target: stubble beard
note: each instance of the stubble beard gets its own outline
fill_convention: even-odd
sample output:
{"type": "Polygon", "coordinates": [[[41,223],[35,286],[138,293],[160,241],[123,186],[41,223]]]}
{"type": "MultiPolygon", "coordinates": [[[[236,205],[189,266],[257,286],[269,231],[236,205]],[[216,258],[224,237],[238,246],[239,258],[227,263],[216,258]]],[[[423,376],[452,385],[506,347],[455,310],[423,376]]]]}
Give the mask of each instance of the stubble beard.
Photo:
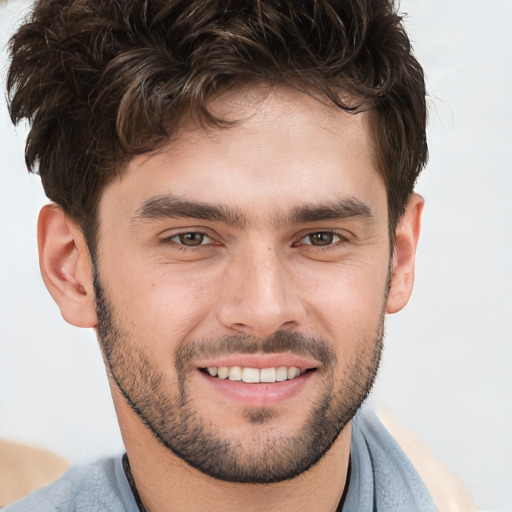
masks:
{"type": "Polygon", "coordinates": [[[173,388],[168,378],[151,358],[119,324],[112,304],[108,301],[95,264],[94,269],[94,284],[97,318],[97,333],[107,369],[128,404],[160,443],[188,464],[209,476],[226,481],[242,483],[265,484],[291,479],[308,470],[324,456],[344,428],[352,419],[368,395],[373,385],[381,359],[384,331],[384,310],[370,339],[362,339],[359,345],[360,349],[337,382],[334,377],[337,366],[337,355],[324,339],[307,337],[293,332],[281,331],[266,339],[257,339],[246,336],[232,336],[221,339],[188,341],[177,348],[174,359],[177,381],[173,388]],[[194,358],[207,355],[225,355],[230,353],[266,353],[287,352],[315,358],[321,362],[323,392],[315,398],[315,404],[303,426],[292,436],[270,436],[272,421],[276,413],[273,408],[248,408],[244,410],[245,419],[254,426],[252,439],[236,440],[224,436],[198,413],[189,395],[188,383],[191,373],[198,370],[193,367],[194,358]]]}

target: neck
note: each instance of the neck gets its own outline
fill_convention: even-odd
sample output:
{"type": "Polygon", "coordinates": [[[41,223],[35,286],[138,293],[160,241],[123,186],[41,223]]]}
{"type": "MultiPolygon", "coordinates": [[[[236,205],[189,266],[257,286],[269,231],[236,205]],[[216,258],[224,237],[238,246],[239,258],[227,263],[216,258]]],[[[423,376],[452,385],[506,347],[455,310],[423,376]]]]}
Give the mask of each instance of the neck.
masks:
{"type": "Polygon", "coordinates": [[[242,510],[249,512],[259,512],[311,510],[322,512],[335,512],[342,496],[347,478],[350,451],[351,425],[347,425],[329,451],[320,461],[307,471],[293,479],[273,484],[243,484],[222,481],[208,476],[193,468],[157,442],[147,428],[141,425],[139,420],[126,410],[122,411],[117,408],[135,487],[147,512],[185,512],[205,509],[205,503],[210,512],[238,512],[242,510]],[[127,415],[131,418],[122,418],[127,415]]]}

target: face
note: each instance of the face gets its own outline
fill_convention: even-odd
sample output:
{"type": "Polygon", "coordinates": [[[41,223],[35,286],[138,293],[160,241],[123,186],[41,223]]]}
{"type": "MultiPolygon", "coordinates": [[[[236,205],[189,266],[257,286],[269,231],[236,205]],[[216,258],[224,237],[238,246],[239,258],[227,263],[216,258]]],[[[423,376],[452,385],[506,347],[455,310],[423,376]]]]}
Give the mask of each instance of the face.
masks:
{"type": "Polygon", "coordinates": [[[224,480],[243,482],[275,482],[296,476],[318,462],[353,416],[372,385],[380,357],[388,282],[389,257],[388,220],[385,186],[376,169],[367,116],[345,114],[291,88],[238,90],[215,99],[209,106],[214,113],[237,123],[228,128],[202,130],[186,124],[168,147],[154,154],[134,158],[123,176],[104,189],[99,208],[98,251],[94,262],[98,333],[113,386],[117,387],[137,416],[141,428],[149,428],[164,446],[202,472],[224,480]]]}

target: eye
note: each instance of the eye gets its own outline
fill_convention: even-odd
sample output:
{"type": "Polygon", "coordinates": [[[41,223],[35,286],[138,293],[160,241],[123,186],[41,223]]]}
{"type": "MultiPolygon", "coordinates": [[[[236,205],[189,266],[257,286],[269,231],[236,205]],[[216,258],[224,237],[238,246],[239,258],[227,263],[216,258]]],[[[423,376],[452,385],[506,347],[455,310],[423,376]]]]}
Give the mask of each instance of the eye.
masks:
{"type": "Polygon", "coordinates": [[[316,247],[320,247],[329,246],[337,243],[343,240],[341,236],[331,231],[320,231],[318,232],[310,233],[301,239],[300,238],[299,243],[307,245],[311,245],[316,247]]]}
{"type": "Polygon", "coordinates": [[[212,243],[212,239],[204,233],[198,232],[186,232],[177,234],[168,238],[168,240],[183,246],[190,247],[195,247],[212,243]]]}

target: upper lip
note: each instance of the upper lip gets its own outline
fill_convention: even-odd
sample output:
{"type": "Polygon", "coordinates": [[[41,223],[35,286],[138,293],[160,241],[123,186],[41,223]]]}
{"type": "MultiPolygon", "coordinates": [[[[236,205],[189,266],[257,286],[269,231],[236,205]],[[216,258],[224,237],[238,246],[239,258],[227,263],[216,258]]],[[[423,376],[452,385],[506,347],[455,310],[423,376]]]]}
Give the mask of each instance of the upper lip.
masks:
{"type": "Polygon", "coordinates": [[[290,353],[276,353],[274,354],[232,354],[202,361],[196,363],[197,368],[220,367],[230,367],[239,366],[245,368],[257,368],[259,369],[277,367],[296,367],[302,370],[319,367],[318,361],[290,353]]]}

